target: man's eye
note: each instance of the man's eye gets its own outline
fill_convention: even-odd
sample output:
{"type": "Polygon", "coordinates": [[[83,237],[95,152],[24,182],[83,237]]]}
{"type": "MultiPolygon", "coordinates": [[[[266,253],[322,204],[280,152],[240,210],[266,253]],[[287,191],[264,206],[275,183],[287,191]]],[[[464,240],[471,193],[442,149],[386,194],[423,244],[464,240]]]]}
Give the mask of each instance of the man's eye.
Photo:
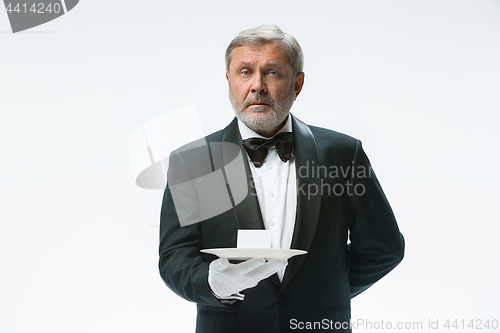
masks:
{"type": "Polygon", "coordinates": [[[272,76],[276,76],[279,74],[275,71],[270,71],[268,74],[268,75],[272,76]]]}
{"type": "Polygon", "coordinates": [[[245,70],[240,73],[244,76],[246,76],[250,75],[250,72],[248,70],[245,70]]]}

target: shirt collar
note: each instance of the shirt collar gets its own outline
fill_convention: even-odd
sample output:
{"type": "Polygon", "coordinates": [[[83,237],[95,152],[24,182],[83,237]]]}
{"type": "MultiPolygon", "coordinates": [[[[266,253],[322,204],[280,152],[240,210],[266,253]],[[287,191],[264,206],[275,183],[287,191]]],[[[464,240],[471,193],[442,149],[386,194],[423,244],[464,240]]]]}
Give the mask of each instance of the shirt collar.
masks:
{"type": "MultiPolygon", "coordinates": [[[[238,125],[239,129],[242,139],[243,140],[256,137],[267,139],[267,138],[257,133],[245,125],[242,121],[238,119],[238,125]]],[[[289,114],[286,122],[284,125],[275,135],[282,132],[292,132],[292,122],[290,114],[289,114]]]]}

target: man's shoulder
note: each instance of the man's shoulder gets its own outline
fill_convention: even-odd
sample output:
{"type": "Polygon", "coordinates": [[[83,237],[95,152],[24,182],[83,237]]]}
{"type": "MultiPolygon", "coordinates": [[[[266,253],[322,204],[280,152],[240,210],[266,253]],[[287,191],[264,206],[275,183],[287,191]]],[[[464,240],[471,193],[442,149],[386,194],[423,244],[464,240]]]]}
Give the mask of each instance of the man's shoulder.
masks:
{"type": "Polygon", "coordinates": [[[334,146],[338,147],[342,146],[349,147],[355,147],[358,141],[358,140],[348,135],[329,129],[322,127],[307,124],[302,121],[293,115],[294,123],[294,133],[296,129],[301,133],[305,134],[306,137],[308,131],[306,128],[308,128],[316,141],[316,145],[325,146],[334,146]]]}
{"type": "Polygon", "coordinates": [[[308,125],[312,132],[315,137],[326,138],[334,138],[337,140],[343,141],[351,143],[357,141],[357,139],[353,137],[343,133],[333,130],[317,126],[309,125],[308,125]]]}
{"type": "Polygon", "coordinates": [[[208,142],[218,142],[222,141],[222,136],[224,129],[221,129],[205,136],[205,140],[208,142]]]}
{"type": "Polygon", "coordinates": [[[319,159],[320,159],[320,164],[325,165],[349,165],[353,159],[359,142],[360,141],[348,135],[326,128],[316,126],[308,125],[314,138],[315,143],[319,159]]]}
{"type": "Polygon", "coordinates": [[[353,137],[346,134],[329,129],[321,127],[316,126],[308,125],[315,139],[317,145],[324,148],[331,147],[341,148],[350,150],[355,149],[357,145],[359,140],[353,137]]]}

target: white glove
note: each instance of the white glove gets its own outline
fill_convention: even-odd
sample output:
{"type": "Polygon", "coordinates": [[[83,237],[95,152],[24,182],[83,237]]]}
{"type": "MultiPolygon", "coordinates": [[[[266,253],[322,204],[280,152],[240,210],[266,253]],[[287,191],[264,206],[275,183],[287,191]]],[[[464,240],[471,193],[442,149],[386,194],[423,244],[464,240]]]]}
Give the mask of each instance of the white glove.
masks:
{"type": "Polygon", "coordinates": [[[212,261],[209,267],[208,282],[212,291],[218,298],[223,299],[231,298],[240,300],[244,300],[244,295],[240,293],[243,290],[257,286],[260,281],[273,275],[280,269],[287,265],[287,260],[273,259],[266,262],[263,258],[256,258],[237,264],[232,264],[225,258],[220,258],[212,261]]]}

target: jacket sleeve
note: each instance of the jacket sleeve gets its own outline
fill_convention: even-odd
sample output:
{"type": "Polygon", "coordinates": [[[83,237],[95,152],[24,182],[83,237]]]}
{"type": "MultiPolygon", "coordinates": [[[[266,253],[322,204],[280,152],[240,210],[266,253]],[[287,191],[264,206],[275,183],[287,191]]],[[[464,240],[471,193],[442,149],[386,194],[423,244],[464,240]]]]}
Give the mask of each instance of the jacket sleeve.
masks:
{"type": "Polygon", "coordinates": [[[352,194],[349,199],[350,219],[348,254],[350,259],[349,278],[351,293],[351,297],[355,297],[368,288],[398,265],[404,255],[404,238],[400,232],[394,215],[386,197],[372,169],[369,161],[362,148],[361,143],[358,139],[353,160],[354,171],[351,175],[352,194]]]}
{"type": "MultiPolygon", "coordinates": [[[[210,261],[209,256],[199,253],[203,246],[201,222],[181,226],[171,190],[168,183],[163,198],[160,220],[159,263],[160,275],[167,286],[178,295],[189,301],[205,305],[232,308],[231,302],[217,299],[210,290],[208,282],[208,274],[210,261]]],[[[182,207],[178,207],[185,215],[185,211],[191,209],[196,216],[198,208],[195,202],[196,194],[193,189],[193,193],[182,193],[186,200],[177,203],[182,207]]],[[[187,172],[182,161],[174,161],[171,158],[169,172],[169,182],[172,174],[172,168],[178,168],[175,171],[177,180],[184,177],[178,175],[187,172]]]]}

